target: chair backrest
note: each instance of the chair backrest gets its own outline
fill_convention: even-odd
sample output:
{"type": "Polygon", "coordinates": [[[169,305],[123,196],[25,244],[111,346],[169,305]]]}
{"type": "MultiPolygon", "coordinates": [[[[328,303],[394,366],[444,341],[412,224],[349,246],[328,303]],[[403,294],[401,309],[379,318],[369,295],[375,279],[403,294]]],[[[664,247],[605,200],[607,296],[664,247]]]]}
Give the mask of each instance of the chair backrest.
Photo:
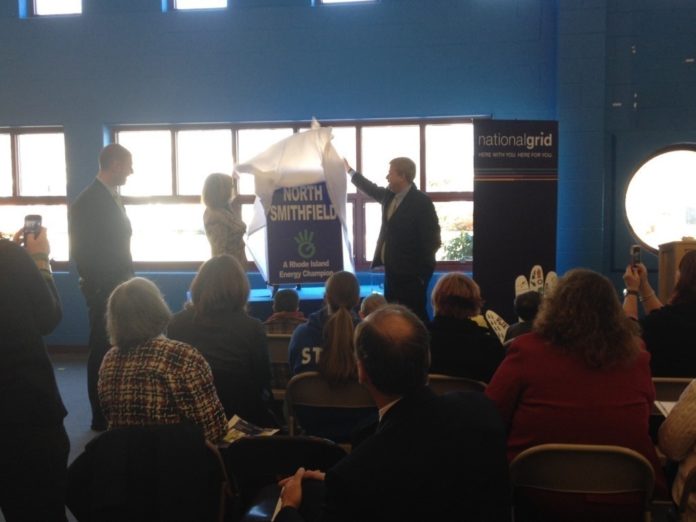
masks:
{"type": "Polygon", "coordinates": [[[107,431],[90,442],[83,453],[69,466],[66,504],[78,520],[127,520],[135,522],[155,520],[183,520],[220,521],[224,519],[227,497],[233,493],[219,454],[214,447],[206,443],[201,428],[193,425],[174,425],[120,428],[107,431]]]}
{"type": "Polygon", "coordinates": [[[451,392],[462,391],[475,391],[484,392],[487,385],[484,382],[462,377],[458,377],[440,374],[429,374],[429,386],[432,391],[438,395],[440,395],[451,392]]]}
{"type": "Polygon", "coordinates": [[[374,408],[375,404],[368,392],[358,381],[352,381],[340,386],[332,386],[317,372],[306,372],[294,376],[288,384],[286,392],[286,400],[288,415],[288,427],[291,436],[297,432],[297,422],[295,408],[299,406],[354,409],[359,408],[374,408]]]}
{"type": "Polygon", "coordinates": [[[692,378],[672,377],[653,377],[653,382],[656,392],[656,400],[673,402],[678,401],[679,398],[684,389],[688,386],[693,379],[692,378]]]}
{"type": "Polygon", "coordinates": [[[270,359],[272,363],[283,363],[288,364],[289,356],[288,348],[291,334],[273,334],[269,333],[266,334],[270,359]]]}
{"type": "Polygon", "coordinates": [[[268,348],[272,371],[272,386],[274,398],[282,400],[284,398],[285,390],[289,380],[290,371],[289,366],[289,345],[291,334],[274,334],[268,333],[267,338],[268,348]]]}
{"type": "Polygon", "coordinates": [[[229,475],[234,480],[235,489],[242,494],[244,504],[253,498],[258,489],[295,473],[299,467],[324,471],[333,466],[347,454],[339,445],[326,439],[306,436],[293,437],[280,435],[258,436],[244,437],[232,443],[221,451],[229,475]]]}
{"type": "Polygon", "coordinates": [[[616,446],[568,444],[544,444],[524,450],[511,462],[510,471],[515,498],[516,520],[526,520],[525,513],[517,514],[521,506],[528,510],[537,510],[537,514],[528,519],[539,519],[538,512],[543,512],[548,520],[605,520],[599,513],[608,509],[613,520],[623,520],[627,518],[619,515],[621,502],[631,502],[621,513],[632,513],[628,520],[647,520],[654,484],[654,471],[649,461],[639,453],[627,448],[616,446]],[[554,502],[548,502],[554,496],[546,493],[561,494],[554,502]],[[566,504],[556,502],[559,498],[564,499],[566,504]]]}

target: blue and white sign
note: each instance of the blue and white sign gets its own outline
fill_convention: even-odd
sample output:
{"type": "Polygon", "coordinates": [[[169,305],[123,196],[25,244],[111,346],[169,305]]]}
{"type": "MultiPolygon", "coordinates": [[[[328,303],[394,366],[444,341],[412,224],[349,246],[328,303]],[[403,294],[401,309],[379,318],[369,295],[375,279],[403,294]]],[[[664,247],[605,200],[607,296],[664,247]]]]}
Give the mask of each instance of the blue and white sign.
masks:
{"type": "Polygon", "coordinates": [[[342,229],[341,222],[328,194],[325,182],[315,184],[281,188],[274,191],[272,202],[266,217],[267,223],[268,259],[268,284],[293,284],[323,282],[336,271],[343,270],[342,239],[342,229]]]}

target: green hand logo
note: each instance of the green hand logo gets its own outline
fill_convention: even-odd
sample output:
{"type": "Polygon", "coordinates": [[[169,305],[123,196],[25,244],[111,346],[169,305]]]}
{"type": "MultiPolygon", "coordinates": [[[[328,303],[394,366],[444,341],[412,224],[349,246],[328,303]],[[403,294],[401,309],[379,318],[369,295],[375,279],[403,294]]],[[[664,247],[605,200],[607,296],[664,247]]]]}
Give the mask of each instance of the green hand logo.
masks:
{"type": "Polygon", "coordinates": [[[298,245],[298,253],[302,258],[307,259],[313,257],[316,252],[316,248],[313,242],[313,237],[314,233],[309,231],[305,229],[298,234],[294,239],[298,245]]]}

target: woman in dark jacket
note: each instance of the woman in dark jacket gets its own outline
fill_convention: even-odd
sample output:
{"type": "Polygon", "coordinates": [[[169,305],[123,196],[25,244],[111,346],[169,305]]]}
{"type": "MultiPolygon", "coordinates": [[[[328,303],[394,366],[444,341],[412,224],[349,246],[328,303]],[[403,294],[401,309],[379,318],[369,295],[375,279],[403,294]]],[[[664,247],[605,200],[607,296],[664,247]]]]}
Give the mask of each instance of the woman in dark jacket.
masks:
{"type": "Polygon", "coordinates": [[[51,273],[48,255],[50,251],[46,230],[42,228],[37,234],[27,233],[24,238],[25,247],[20,246],[21,233],[16,234],[14,241],[0,239],[0,391],[0,508],[8,522],[19,520],[66,521],[64,502],[69,441],[63,425],[63,420],[67,413],[60,397],[51,363],[48,357],[42,336],[51,332],[62,319],[62,309],[51,273]]]}
{"type": "Polygon", "coordinates": [[[648,282],[646,267],[642,264],[628,266],[623,276],[627,292],[623,303],[624,310],[629,317],[638,319],[638,302],[642,303],[646,314],[640,321],[642,336],[651,355],[652,376],[667,377],[696,377],[696,350],[694,350],[694,334],[696,330],[696,251],[689,251],[682,258],[679,265],[677,282],[669,302],[663,305],[648,282]]]}
{"type": "Polygon", "coordinates": [[[265,329],[261,321],[249,316],[245,309],[250,291],[248,280],[242,266],[233,256],[225,254],[210,259],[202,265],[191,286],[191,303],[182,311],[173,316],[167,331],[169,337],[190,344],[200,351],[211,367],[218,395],[229,418],[236,414],[245,420],[265,426],[272,424],[273,420],[268,411],[265,401],[270,399],[271,370],[265,329]]]}
{"type": "Polygon", "coordinates": [[[504,356],[504,350],[496,336],[487,329],[480,326],[470,318],[479,314],[482,302],[479,288],[475,281],[461,273],[453,272],[440,278],[433,289],[432,298],[434,317],[428,326],[431,336],[431,367],[430,372],[468,378],[488,383],[504,356]]]}

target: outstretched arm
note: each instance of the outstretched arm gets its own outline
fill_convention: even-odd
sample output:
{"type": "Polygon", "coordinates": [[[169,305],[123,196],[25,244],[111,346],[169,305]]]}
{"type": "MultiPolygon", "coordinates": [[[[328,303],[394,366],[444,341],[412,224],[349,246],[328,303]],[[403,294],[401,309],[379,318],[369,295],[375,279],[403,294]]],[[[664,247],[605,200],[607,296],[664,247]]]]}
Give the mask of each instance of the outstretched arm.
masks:
{"type": "Polygon", "coordinates": [[[377,185],[363,176],[363,175],[353,169],[344,157],[344,163],[347,173],[350,177],[353,184],[362,192],[381,203],[389,191],[385,188],[377,185]]]}

